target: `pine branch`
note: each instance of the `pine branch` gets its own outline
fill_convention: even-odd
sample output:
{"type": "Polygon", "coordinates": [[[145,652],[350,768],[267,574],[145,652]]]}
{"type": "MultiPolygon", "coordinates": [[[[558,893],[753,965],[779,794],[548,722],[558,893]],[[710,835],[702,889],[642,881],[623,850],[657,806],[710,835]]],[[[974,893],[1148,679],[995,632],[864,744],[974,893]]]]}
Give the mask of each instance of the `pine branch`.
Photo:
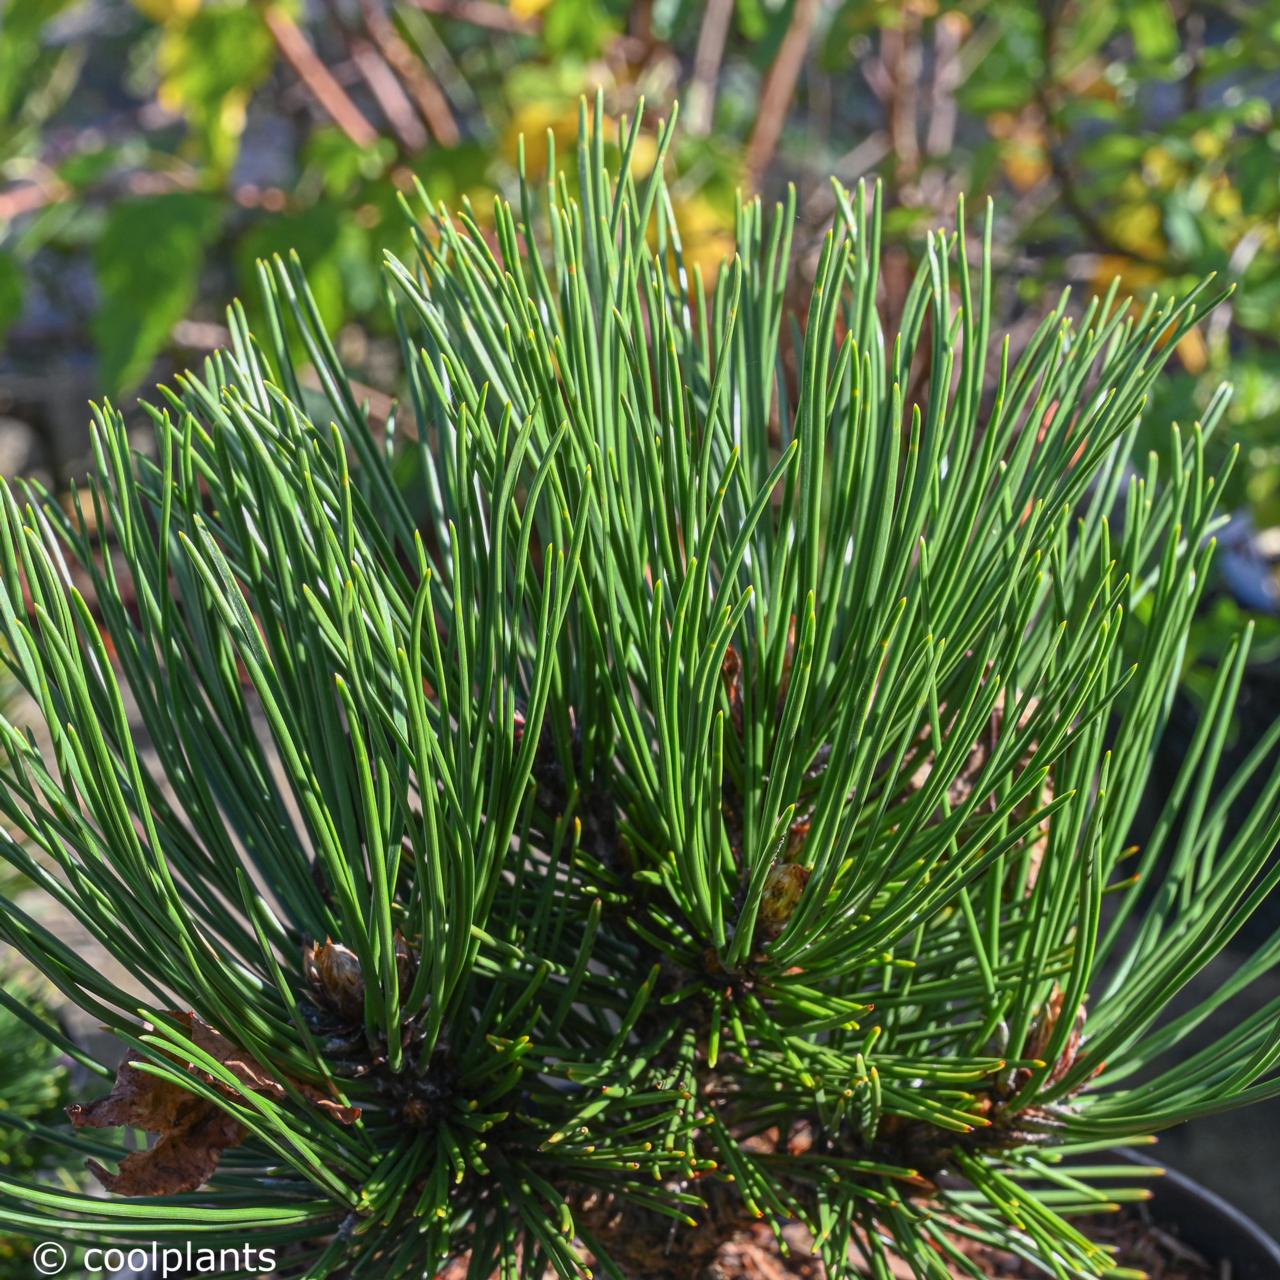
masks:
{"type": "Polygon", "coordinates": [[[468,1256],[471,1275],[624,1273],[664,1229],[682,1258],[715,1254],[696,1222],[806,1224],[831,1276],[881,1273],[891,1253],[922,1274],[940,1274],[963,1240],[986,1241],[1065,1275],[1102,1276],[1111,1261],[1070,1219],[1137,1195],[1084,1153],[1280,1092],[1277,1008],[1266,1007],[1210,1043],[1205,1020],[1280,958],[1274,939],[1221,991],[1173,1017],[1171,998],[1222,950],[1275,886],[1280,775],[1260,776],[1279,726],[1217,797],[1212,791],[1248,649],[1247,633],[1228,659],[1164,818],[1136,857],[1129,837],[1210,560],[1221,481],[1204,463],[1227,393],[1188,429],[1170,428],[1170,475],[1132,465],[1137,428],[1166,351],[1218,301],[1211,285],[1137,309],[1113,292],[1072,313],[1064,296],[1017,359],[991,332],[993,213],[971,261],[966,220],[928,237],[895,333],[878,313],[880,192],[841,189],[805,315],[786,310],[794,199],[768,217],[758,199],[739,205],[736,255],[710,278],[688,268],[661,164],[629,170],[643,123],[623,123],[611,169],[601,104],[581,116],[576,183],[551,170],[483,224],[473,209],[413,208],[418,260],[387,263],[387,304],[403,349],[405,398],[372,418],[333,350],[296,259],[261,264],[266,325],[256,338],[233,307],[228,347],[157,395],[151,451],[135,451],[118,410],[98,409],[87,508],[5,488],[0,513],[0,619],[9,668],[39,709],[46,746],[4,721],[3,855],[138,982],[128,991],[11,903],[0,935],[128,1047],[114,1086],[78,1104],[63,1138],[113,1187],[162,1197],[98,1196],[0,1177],[0,1221],[43,1236],[272,1243],[284,1274],[426,1273],[468,1256]],[[1256,807],[1231,837],[1225,813],[1247,789],[1256,807]],[[125,1147],[124,1125],[153,1135],[145,1151],[125,1147]]]}

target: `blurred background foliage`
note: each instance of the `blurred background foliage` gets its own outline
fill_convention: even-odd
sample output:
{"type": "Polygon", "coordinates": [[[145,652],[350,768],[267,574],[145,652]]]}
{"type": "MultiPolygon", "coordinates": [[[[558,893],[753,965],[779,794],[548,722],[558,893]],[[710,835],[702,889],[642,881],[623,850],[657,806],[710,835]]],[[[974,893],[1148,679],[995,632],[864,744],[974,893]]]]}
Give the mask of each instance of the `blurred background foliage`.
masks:
{"type": "MultiPolygon", "coordinates": [[[[0,1177],[15,1179],[44,1179],[73,1190],[78,1172],[64,1169],[65,1154],[54,1133],[68,1098],[68,1060],[42,1032],[42,1025],[55,1025],[52,994],[38,976],[9,953],[0,956],[0,1044],[5,1048],[0,1067],[0,1177]]],[[[0,1280],[16,1280],[36,1274],[31,1259],[33,1242],[0,1231],[0,1280]]]]}
{"type": "Polygon", "coordinates": [[[468,200],[483,228],[495,193],[512,187],[521,133],[530,171],[545,167],[549,135],[560,150],[575,145],[578,95],[602,84],[612,116],[631,114],[643,96],[655,121],[679,100],[683,123],[673,161],[686,254],[709,274],[732,243],[735,189],[775,196],[793,182],[799,193],[803,276],[833,207],[827,176],[882,178],[889,210],[885,305],[892,318],[925,228],[949,217],[962,190],[974,212],[994,201],[1002,285],[998,306],[1016,347],[1065,281],[1083,297],[1118,275],[1137,298],[1217,272],[1238,284],[1232,303],[1178,345],[1151,418],[1157,448],[1171,419],[1189,423],[1224,377],[1237,386],[1224,447],[1242,446],[1226,501],[1237,516],[1224,535],[1223,583],[1194,646],[1208,655],[1245,612],[1261,620],[1261,654],[1275,653],[1280,516],[1280,0],[709,0],[508,0],[0,0],[0,332],[0,410],[35,426],[33,450],[0,471],[37,459],[60,482],[83,446],[84,400],[105,390],[121,396],[221,342],[221,310],[236,293],[253,300],[255,259],[291,247],[301,254],[341,351],[377,397],[394,392],[394,348],[380,312],[379,259],[409,245],[398,197],[418,180],[451,207],[468,200]]]}

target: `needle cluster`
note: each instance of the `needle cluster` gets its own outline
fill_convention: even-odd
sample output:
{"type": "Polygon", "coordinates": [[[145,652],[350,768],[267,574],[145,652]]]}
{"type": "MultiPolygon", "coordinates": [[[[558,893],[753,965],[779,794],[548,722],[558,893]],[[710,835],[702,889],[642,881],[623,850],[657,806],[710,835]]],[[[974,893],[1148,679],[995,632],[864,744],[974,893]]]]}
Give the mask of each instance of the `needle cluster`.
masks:
{"type": "Polygon", "coordinates": [[[0,498],[0,623],[7,661],[42,713],[44,739],[3,723],[3,854],[133,975],[127,991],[12,903],[0,915],[0,935],[123,1042],[120,1073],[86,1059],[103,1083],[53,1136],[94,1161],[106,1198],[0,1174],[0,1221],[43,1236],[271,1244],[285,1274],[430,1277],[452,1260],[470,1276],[693,1276],[710,1244],[748,1220],[807,1225],[830,1277],[887,1276],[894,1256],[924,1278],[973,1269],[971,1245],[997,1244],[1059,1277],[1100,1277],[1113,1262],[1075,1221],[1143,1194],[1106,1151],[1179,1122],[1280,1093],[1280,1010],[1268,1006],[1209,1039],[1205,1019],[1280,957],[1273,940],[1214,993],[1170,1007],[1275,887],[1280,778],[1260,773],[1277,728],[1232,781],[1213,789],[1249,639],[1229,652],[1161,819],[1140,848],[1130,838],[1214,547],[1216,477],[1204,462],[1226,391],[1186,430],[1171,426],[1165,464],[1132,456],[1145,399],[1169,352],[1215,302],[1210,286],[1138,308],[1112,292],[1074,314],[1064,296],[1017,356],[992,333],[992,224],[931,234],[892,331],[881,314],[879,192],[842,190],[806,299],[795,306],[791,205],[740,204],[736,255],[708,282],[687,270],[661,162],[637,169],[638,119],[607,144],[599,107],[583,113],[576,167],[480,214],[417,210],[418,260],[387,263],[386,301],[403,349],[405,396],[388,420],[375,420],[340,365],[295,260],[261,266],[267,321],[255,338],[235,307],[230,348],[158,394],[149,449],[134,449],[119,411],[99,410],[88,497],[65,506],[37,491],[0,498]]]}

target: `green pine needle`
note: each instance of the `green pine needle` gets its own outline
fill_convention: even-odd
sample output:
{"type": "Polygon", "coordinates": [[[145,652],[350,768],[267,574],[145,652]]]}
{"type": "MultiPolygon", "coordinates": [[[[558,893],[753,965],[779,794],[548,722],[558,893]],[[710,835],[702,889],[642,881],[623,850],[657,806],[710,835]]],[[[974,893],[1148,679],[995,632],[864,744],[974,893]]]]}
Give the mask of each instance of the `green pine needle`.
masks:
{"type": "MultiPolygon", "coordinates": [[[[136,1090],[174,1089],[239,1123],[202,1178],[157,1197],[91,1194],[0,1175],[0,1222],[30,1234],[94,1242],[181,1239],[276,1246],[285,1274],[422,1275],[469,1251],[472,1276],[629,1275],[645,1232],[697,1242],[717,1222],[804,1220],[831,1275],[884,1274],[893,1253],[924,1275],[943,1275],[965,1239],[996,1244],[1059,1276],[1102,1276],[1112,1260],[1071,1220],[1135,1198],[1086,1153],[1280,1092],[1280,1007],[1263,1008],[1211,1043],[1204,1020],[1280,957],[1274,939],[1216,994],[1174,1018],[1169,1001],[1221,951],[1279,880],[1280,776],[1259,777],[1265,746],[1219,797],[1212,790],[1249,644],[1229,656],[1164,818],[1136,855],[1129,834],[1174,691],[1218,520],[1203,451],[1227,398],[1171,438],[1171,475],[1131,459],[1140,418],[1167,351],[1219,300],[1209,285],[1138,310],[1113,291],[1073,319],[1065,296],[1017,358],[992,332],[991,209],[970,260],[967,223],[930,235],[894,333],[879,314],[879,189],[843,190],[804,303],[791,244],[795,206],[739,205],[736,255],[709,280],[687,268],[660,162],[644,176],[627,168],[641,122],[623,126],[615,169],[599,103],[582,114],[577,168],[485,213],[414,207],[419,260],[387,263],[388,304],[403,349],[406,402],[375,423],[341,367],[296,260],[261,265],[269,324],[256,341],[233,307],[231,347],[160,393],[150,451],[133,451],[119,411],[97,409],[88,507],[3,490],[0,613],[9,664],[44,720],[40,739],[3,723],[5,856],[138,981],[140,997],[11,904],[0,935],[122,1041],[136,1090]],[[1229,837],[1226,808],[1248,789],[1253,815],[1229,837]]],[[[121,1121],[60,1135],[130,1184],[121,1121]]]]}

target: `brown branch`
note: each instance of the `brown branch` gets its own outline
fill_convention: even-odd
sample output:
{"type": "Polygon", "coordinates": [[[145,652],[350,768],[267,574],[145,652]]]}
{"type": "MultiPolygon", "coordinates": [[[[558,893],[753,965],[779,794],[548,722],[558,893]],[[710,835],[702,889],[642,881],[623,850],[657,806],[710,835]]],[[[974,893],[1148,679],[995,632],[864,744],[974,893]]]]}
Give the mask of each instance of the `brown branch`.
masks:
{"type": "Polygon", "coordinates": [[[402,85],[383,56],[371,41],[354,37],[349,43],[352,60],[374,96],[383,114],[395,133],[404,151],[412,153],[424,150],[428,141],[427,133],[402,85]]]}
{"type": "Polygon", "coordinates": [[[916,176],[919,167],[920,151],[917,131],[918,91],[921,73],[921,51],[918,36],[919,20],[904,12],[896,23],[885,28],[881,35],[882,61],[891,87],[886,101],[887,125],[895,161],[895,178],[899,186],[909,182],[916,176]]]}
{"type": "Polygon", "coordinates": [[[925,142],[926,153],[932,158],[948,155],[954,143],[958,114],[955,94],[961,83],[963,74],[960,58],[964,17],[957,12],[948,12],[937,18],[934,27],[934,72],[930,96],[929,117],[925,142]]]}
{"type": "Polygon", "coordinates": [[[540,29],[540,22],[518,17],[503,5],[490,0],[410,0],[416,7],[432,15],[458,20],[475,26],[510,34],[536,35],[540,29]]]}
{"type": "Polygon", "coordinates": [[[693,71],[686,97],[688,103],[687,126],[689,133],[698,137],[710,132],[714,111],[717,81],[734,8],[734,0],[708,0],[700,28],[694,56],[693,71]]]}
{"type": "Polygon", "coordinates": [[[320,59],[300,29],[282,8],[270,4],[264,11],[264,18],[281,54],[290,65],[318,104],[354,143],[365,147],[372,146],[378,139],[377,132],[320,59]]]}
{"type": "Polygon", "coordinates": [[[859,68],[864,80],[874,97],[882,104],[887,102],[893,91],[893,85],[882,58],[860,60],[859,68]]]}
{"type": "Polygon", "coordinates": [[[653,24],[653,0],[637,0],[630,7],[630,28],[631,38],[638,47],[648,50],[653,49],[655,42],[653,24]]]}
{"type": "Polygon", "coordinates": [[[791,22],[766,77],[761,96],[760,107],[746,153],[746,185],[751,189],[757,189],[775,154],[803,63],[818,10],[818,0],[795,0],[791,22]]]}
{"type": "MultiPolygon", "coordinates": [[[[490,0],[406,0],[410,4],[427,14],[461,22],[480,28],[506,34],[536,37],[543,31],[540,17],[520,18],[503,5],[490,0]]],[[[643,61],[651,47],[651,40],[622,31],[609,41],[607,56],[616,56],[632,63],[643,61]]]]}
{"type": "MultiPolygon", "coordinates": [[[[833,174],[845,187],[850,186],[882,161],[891,151],[887,134],[879,130],[865,138],[831,165],[833,174]]],[[[806,221],[812,225],[826,222],[831,216],[837,202],[830,183],[816,184],[806,198],[802,207],[806,221]]]]}
{"type": "Polygon", "coordinates": [[[461,133],[445,94],[422,60],[414,54],[383,9],[379,0],[361,0],[361,9],[367,31],[386,60],[399,76],[434,138],[443,146],[454,146],[460,141],[461,133]]]}
{"type": "MultiPolygon", "coordinates": [[[[195,177],[172,172],[161,173],[144,171],[112,176],[101,185],[92,189],[93,196],[109,200],[123,192],[129,196],[151,196],[190,191],[195,183],[195,177]]],[[[58,179],[24,183],[0,192],[0,223],[60,202],[72,194],[72,188],[58,179]]],[[[277,212],[288,204],[288,197],[282,189],[274,187],[261,188],[254,184],[243,184],[230,191],[230,198],[243,209],[263,208],[277,212]]]]}
{"type": "Polygon", "coordinates": [[[23,183],[0,193],[0,223],[59,202],[71,193],[71,188],[59,179],[48,181],[23,183]]]}

